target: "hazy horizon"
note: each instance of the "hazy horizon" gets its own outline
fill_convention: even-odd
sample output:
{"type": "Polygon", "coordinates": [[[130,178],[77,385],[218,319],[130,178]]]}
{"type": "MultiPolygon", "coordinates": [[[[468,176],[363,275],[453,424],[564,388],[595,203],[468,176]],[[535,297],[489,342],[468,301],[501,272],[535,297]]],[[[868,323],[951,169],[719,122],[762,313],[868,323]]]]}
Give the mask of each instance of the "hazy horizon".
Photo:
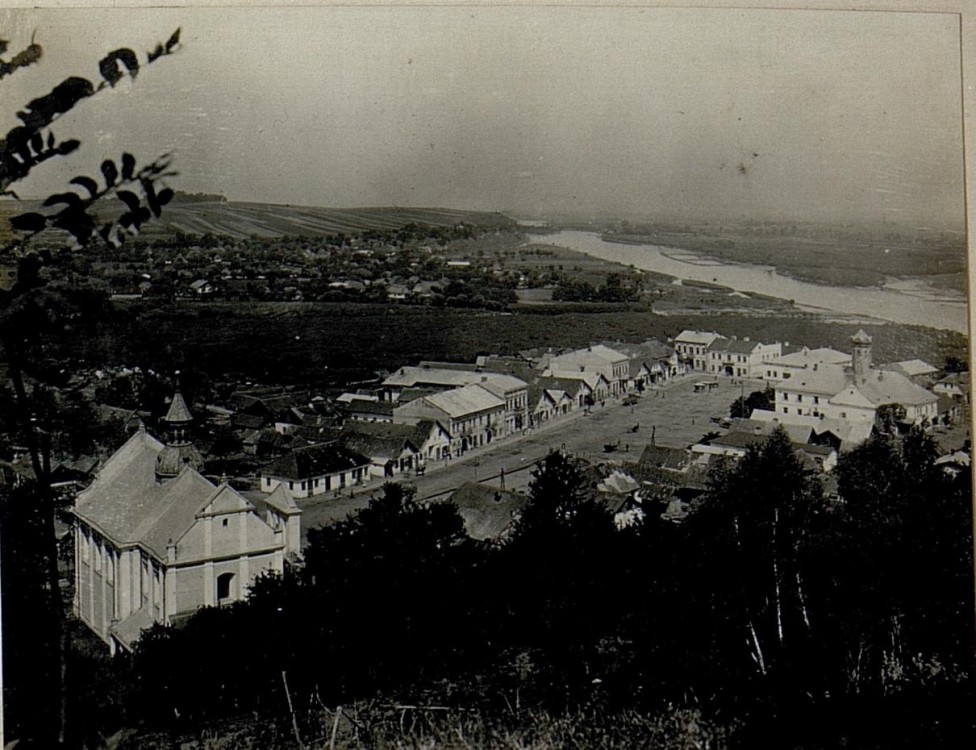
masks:
{"type": "Polygon", "coordinates": [[[331,207],[424,206],[498,212],[530,219],[565,214],[597,218],[709,221],[755,220],[915,225],[960,230],[964,224],[961,79],[958,18],[952,14],[830,11],[549,7],[423,7],[321,8],[0,10],[3,35],[16,51],[35,33],[46,52],[41,63],[5,80],[4,132],[17,123],[14,111],[70,74],[97,79],[99,57],[120,45],[146,52],[181,26],[183,49],[144,70],[136,81],[84,103],[53,126],[57,135],[82,139],[77,157],[49,162],[17,189],[24,195],[62,190],[74,174],[96,174],[99,161],[130,150],[142,163],[171,150],[180,174],[171,185],[183,191],[221,193],[230,200],[331,207]]]}

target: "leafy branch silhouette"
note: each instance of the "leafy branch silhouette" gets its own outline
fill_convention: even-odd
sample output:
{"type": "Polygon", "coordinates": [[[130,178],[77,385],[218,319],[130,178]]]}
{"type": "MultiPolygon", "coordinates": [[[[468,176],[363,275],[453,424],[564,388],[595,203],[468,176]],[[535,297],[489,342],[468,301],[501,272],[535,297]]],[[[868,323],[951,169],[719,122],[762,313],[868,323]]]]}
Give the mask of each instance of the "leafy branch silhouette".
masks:
{"type": "MultiPolygon", "coordinates": [[[[101,171],[106,185],[103,190],[91,176],[79,175],[69,182],[85,190],[86,196],[72,191],[51,195],[44,203],[45,208],[64,204],[61,210],[47,214],[29,212],[10,217],[11,229],[24,235],[4,249],[29,240],[49,227],[68,231],[78,245],[84,245],[96,237],[116,247],[123,243],[126,233],[136,233],[149,218],[160,216],[161,209],[174,195],[168,188],[156,189],[157,180],[177,174],[170,167],[170,155],[166,154],[135,172],[135,157],[123,152],[118,166],[112,159],[103,162],[101,171]],[[114,193],[129,209],[115,220],[99,225],[91,210],[99,201],[114,193]]],[[[141,69],[138,55],[131,49],[123,47],[110,52],[97,63],[102,80],[95,84],[85,77],[69,76],[47,93],[30,101],[17,115],[22,124],[12,128],[0,142],[0,194],[20,199],[11,187],[28,176],[35,167],[52,158],[67,156],[80,148],[81,142],[76,139],[58,140],[48,128],[61,117],[83,101],[114,87],[127,76],[134,80],[141,69]]],[[[0,60],[0,70],[7,74],[39,60],[43,52],[41,46],[33,43],[8,62],[0,60]]],[[[180,28],[145,56],[145,66],[172,54],[180,48],[180,28]]],[[[0,55],[6,50],[7,42],[0,40],[0,55]]]]}

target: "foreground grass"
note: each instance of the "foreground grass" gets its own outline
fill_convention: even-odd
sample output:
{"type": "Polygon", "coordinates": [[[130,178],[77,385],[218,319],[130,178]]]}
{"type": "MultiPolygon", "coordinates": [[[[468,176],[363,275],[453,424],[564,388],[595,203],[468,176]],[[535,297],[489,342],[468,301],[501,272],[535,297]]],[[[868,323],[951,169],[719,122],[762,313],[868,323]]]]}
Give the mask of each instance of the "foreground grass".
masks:
{"type": "Polygon", "coordinates": [[[285,748],[371,750],[540,750],[555,748],[601,748],[605,750],[630,750],[634,748],[654,748],[658,750],[687,750],[694,747],[720,750],[729,747],[730,730],[708,721],[696,710],[670,708],[659,714],[647,715],[631,711],[617,713],[595,710],[585,710],[556,716],[543,712],[492,718],[476,712],[411,707],[363,705],[332,712],[323,707],[316,718],[296,735],[295,727],[288,721],[273,723],[253,721],[228,723],[178,738],[168,734],[134,734],[124,737],[118,750],[151,749],[177,747],[210,750],[285,748]]]}

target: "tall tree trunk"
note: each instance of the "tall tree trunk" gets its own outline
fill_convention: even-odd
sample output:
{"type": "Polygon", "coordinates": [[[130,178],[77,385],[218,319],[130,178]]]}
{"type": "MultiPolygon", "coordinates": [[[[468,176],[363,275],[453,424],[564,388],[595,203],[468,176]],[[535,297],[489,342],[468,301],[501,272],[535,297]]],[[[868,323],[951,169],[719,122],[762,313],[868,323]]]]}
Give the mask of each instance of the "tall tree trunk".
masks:
{"type": "Polygon", "coordinates": [[[52,691],[58,703],[56,730],[59,744],[64,744],[66,737],[67,711],[67,694],[66,685],[68,652],[70,647],[70,635],[66,626],[66,614],[60,588],[60,576],[58,568],[59,553],[55,523],[55,498],[50,483],[50,448],[47,436],[37,432],[33,423],[22,372],[13,343],[8,338],[4,343],[10,377],[14,387],[16,407],[23,437],[28,450],[39,496],[43,531],[42,548],[46,563],[46,573],[53,634],[58,644],[58,667],[52,691]]]}

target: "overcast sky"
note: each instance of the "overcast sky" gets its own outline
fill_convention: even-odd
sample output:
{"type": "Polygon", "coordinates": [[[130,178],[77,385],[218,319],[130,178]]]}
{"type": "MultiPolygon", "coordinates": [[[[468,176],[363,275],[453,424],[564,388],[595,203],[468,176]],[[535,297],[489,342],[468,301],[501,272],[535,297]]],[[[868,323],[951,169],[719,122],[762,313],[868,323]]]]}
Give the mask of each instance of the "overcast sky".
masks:
{"type": "Polygon", "coordinates": [[[597,8],[427,8],[367,8],[0,11],[0,27],[16,48],[35,34],[46,50],[43,63],[0,82],[3,133],[16,123],[12,111],[69,73],[97,79],[97,59],[119,45],[147,51],[181,25],[184,47],[110,94],[88,101],[56,125],[58,136],[82,138],[83,150],[66,164],[49,163],[22,191],[41,195],[106,157],[128,150],[144,161],[171,150],[181,173],[172,186],[189,191],[223,192],[229,199],[330,206],[407,205],[506,211],[524,216],[569,212],[626,216],[736,217],[889,221],[962,229],[963,187],[958,20],[954,15],[862,12],[597,8]]]}

